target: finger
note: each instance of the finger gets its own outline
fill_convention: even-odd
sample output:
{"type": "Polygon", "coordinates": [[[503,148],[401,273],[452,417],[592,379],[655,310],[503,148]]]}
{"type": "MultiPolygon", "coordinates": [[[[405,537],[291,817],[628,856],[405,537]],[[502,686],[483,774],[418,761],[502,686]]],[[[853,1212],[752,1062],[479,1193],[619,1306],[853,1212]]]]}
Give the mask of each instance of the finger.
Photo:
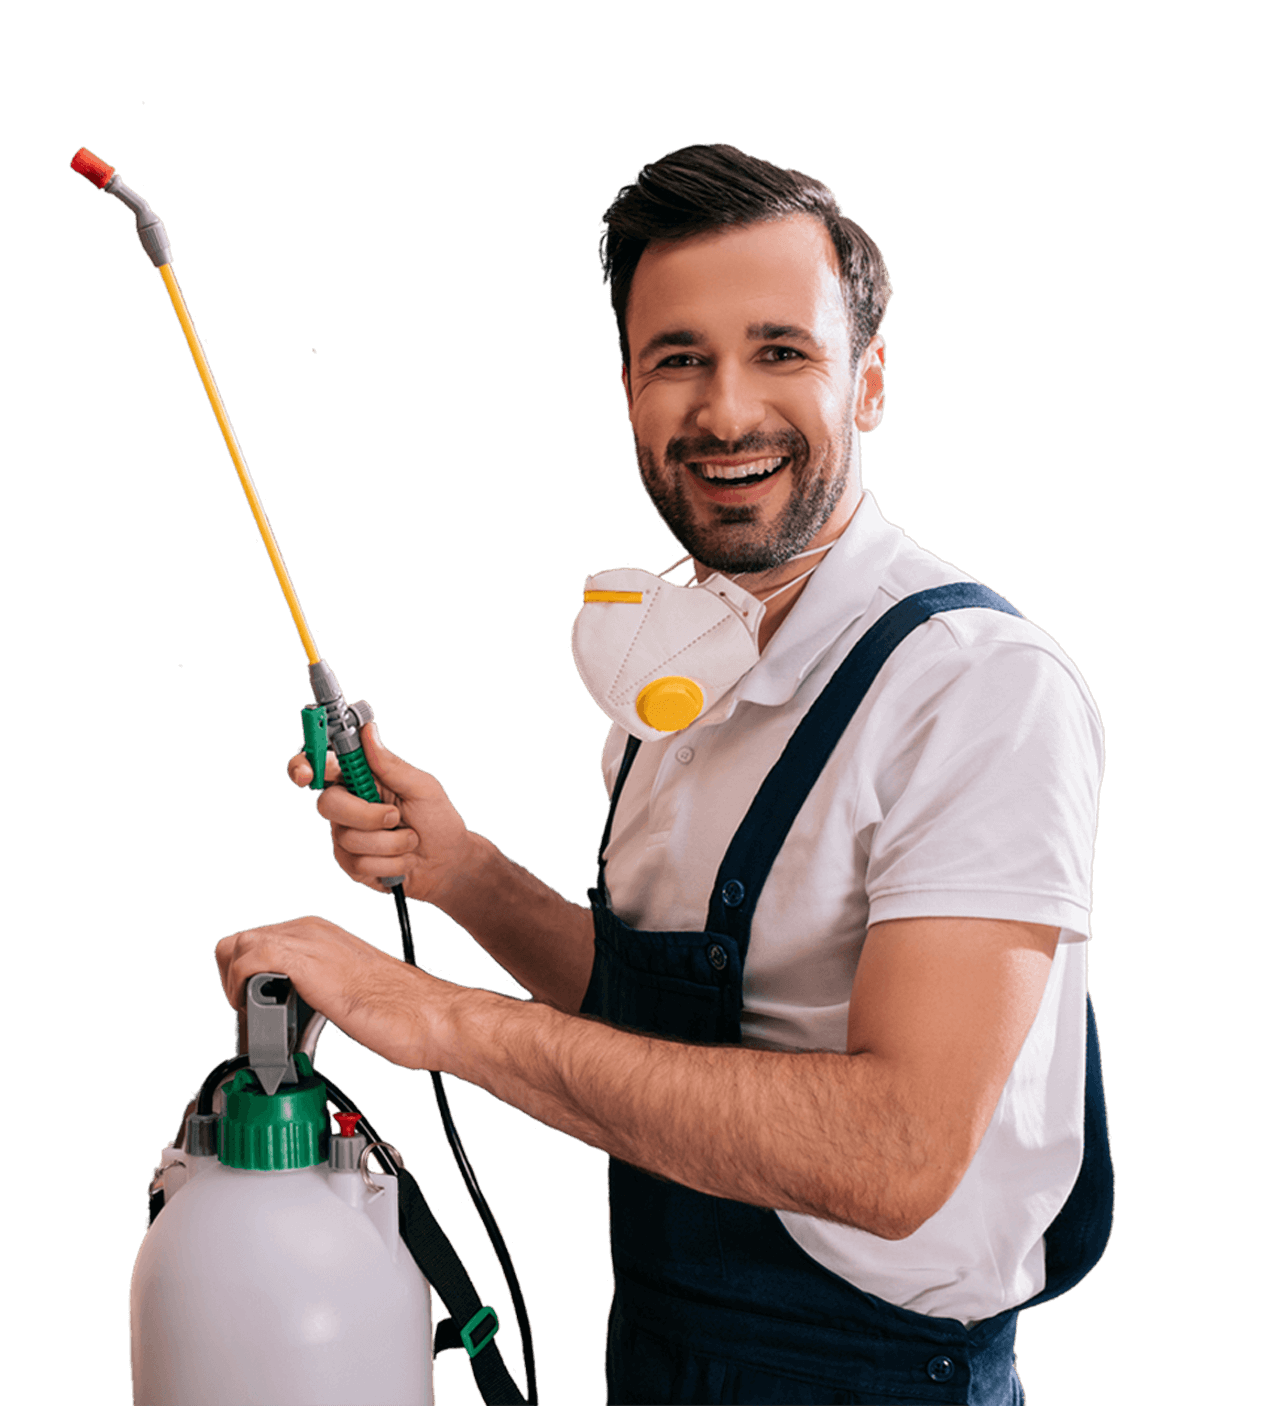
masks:
{"type": "Polygon", "coordinates": [[[421,771],[384,747],[381,742],[375,722],[370,722],[362,729],[361,738],[366,758],[376,777],[383,787],[401,797],[421,797],[439,792],[439,783],[430,775],[421,771]]]}
{"type": "Polygon", "coordinates": [[[419,845],[419,838],[415,831],[407,827],[388,831],[369,831],[334,825],[333,830],[335,844],[353,856],[367,856],[398,857],[414,852],[419,845]]]}
{"type": "Polygon", "coordinates": [[[349,828],[371,831],[392,830],[400,823],[400,811],[392,804],[365,802],[342,786],[333,786],[326,789],[317,799],[317,809],[322,816],[333,824],[349,828]]]}
{"type": "MultiPolygon", "coordinates": [[[[313,768],[304,753],[299,753],[290,759],[288,766],[288,773],[290,780],[300,787],[310,786],[314,776],[313,768]]],[[[325,781],[336,781],[341,779],[341,771],[335,755],[331,752],[326,755],[325,781]]]]}
{"type": "Polygon", "coordinates": [[[227,985],[229,971],[234,955],[234,949],[239,933],[222,939],[217,944],[215,950],[215,957],[219,971],[219,977],[226,995],[234,1008],[235,1004],[227,985]]]}

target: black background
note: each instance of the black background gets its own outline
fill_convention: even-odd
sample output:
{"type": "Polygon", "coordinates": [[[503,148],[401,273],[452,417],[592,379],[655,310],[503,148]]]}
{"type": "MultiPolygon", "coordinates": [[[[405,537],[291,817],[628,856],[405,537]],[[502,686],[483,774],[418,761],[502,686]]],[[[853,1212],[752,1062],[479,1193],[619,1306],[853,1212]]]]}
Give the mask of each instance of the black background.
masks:
{"type": "MultiPolygon", "coordinates": [[[[165,291],[124,211],[65,165],[81,144],[108,160],[166,221],[177,275],[319,646],[350,696],[373,701],[386,745],[439,776],[469,824],[572,900],[584,904],[606,808],[598,759],[606,724],[574,673],[567,640],[586,574],[626,563],[661,570],[681,554],[639,487],[617,370],[616,334],[594,253],[602,209],[642,164],[685,142],[720,139],[821,177],[881,246],[892,274],[885,423],[861,442],[864,477],[890,522],[999,591],[1061,642],[1090,682],[1108,727],[1090,977],[1106,1058],[1124,990],[1110,974],[1120,895],[1120,832],[1134,806],[1113,601],[1143,569],[1129,546],[1138,518],[1126,423],[1095,412],[1098,302],[1057,196],[1087,160],[1064,152],[1040,173],[995,142],[975,161],[959,135],[888,139],[896,159],[865,160],[865,146],[762,122],[640,122],[588,151],[547,130],[497,145],[480,135],[439,136],[413,112],[322,101],[297,112],[252,96],[174,100],[124,85],[51,117],[28,152],[49,263],[48,308],[31,345],[54,402],[40,413],[32,485],[50,529],[25,577],[28,677],[66,768],[59,786],[67,835],[44,878],[72,900],[83,945],[63,978],[117,1104],[105,1219],[121,1231],[120,1251],[92,1268],[109,1319],[121,1325],[149,1174],[194,1088],[234,1044],[211,947],[228,932],[316,912],[398,953],[392,901],[351,884],[332,861],[327,827],[283,774],[309,694],[303,653],[165,291]]],[[[534,1325],[543,1400],[600,1400],[609,1275],[604,1157],[456,1080],[446,1081],[457,1125],[519,1270],[534,1325]]],[[[519,1377],[519,1337],[501,1277],[442,1136],[426,1076],[392,1068],[330,1027],[318,1060],[405,1156],[486,1301],[498,1306],[505,1359],[519,1377]]],[[[1072,1296],[1022,1317],[1017,1356],[1030,1401],[1079,1399],[1093,1375],[1080,1343],[1103,1344],[1122,1243],[1072,1296]]],[[[521,994],[501,969],[434,909],[413,905],[418,962],[450,980],[521,994]]],[[[437,1363],[437,1397],[447,1404],[475,1399],[463,1356],[437,1363]]],[[[1124,1082],[1106,1060],[1111,1122],[1123,1134],[1124,1082]]]]}

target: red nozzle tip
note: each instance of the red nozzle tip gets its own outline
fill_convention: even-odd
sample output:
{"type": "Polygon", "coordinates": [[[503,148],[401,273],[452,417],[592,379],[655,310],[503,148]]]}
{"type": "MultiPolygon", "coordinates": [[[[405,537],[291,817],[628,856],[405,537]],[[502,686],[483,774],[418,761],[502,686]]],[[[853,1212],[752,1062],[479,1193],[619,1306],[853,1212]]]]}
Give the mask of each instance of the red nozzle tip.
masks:
{"type": "Polygon", "coordinates": [[[86,148],[81,148],[71,160],[71,168],[88,179],[100,189],[105,187],[115,173],[115,169],[96,156],[86,148]]]}
{"type": "Polygon", "coordinates": [[[347,1138],[353,1137],[357,1126],[363,1116],[357,1112],[342,1112],[335,1115],[337,1121],[340,1127],[340,1136],[347,1138]]]}

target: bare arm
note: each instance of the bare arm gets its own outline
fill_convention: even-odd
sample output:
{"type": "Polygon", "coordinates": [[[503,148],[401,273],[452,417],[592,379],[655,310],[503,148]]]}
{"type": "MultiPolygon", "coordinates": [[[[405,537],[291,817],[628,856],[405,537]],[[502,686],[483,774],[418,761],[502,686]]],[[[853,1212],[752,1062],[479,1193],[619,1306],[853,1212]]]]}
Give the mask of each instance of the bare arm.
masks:
{"type": "Polygon", "coordinates": [[[849,1052],[785,1053],[665,1042],[492,999],[453,1005],[447,1029],[452,1071],[544,1121],[649,1171],[712,1194],[849,1223],[890,1239],[909,1234],[940,1208],[957,1186],[977,1149],[1041,1000],[1058,930],[975,920],[923,919],[878,925],[868,936],[851,1003],[849,1052]]]}
{"type": "Polygon", "coordinates": [[[594,956],[594,927],[590,909],[570,902],[506,856],[485,838],[471,833],[467,856],[453,871],[449,887],[435,903],[466,930],[534,997],[572,1015],[579,1010],[591,973],[594,956]]]}

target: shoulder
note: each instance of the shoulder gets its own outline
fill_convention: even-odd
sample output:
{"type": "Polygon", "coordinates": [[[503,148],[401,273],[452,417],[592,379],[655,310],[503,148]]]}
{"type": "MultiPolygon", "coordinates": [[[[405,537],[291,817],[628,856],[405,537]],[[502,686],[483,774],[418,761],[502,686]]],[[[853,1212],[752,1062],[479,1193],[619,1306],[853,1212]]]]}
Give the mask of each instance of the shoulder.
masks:
{"type": "MultiPolygon", "coordinates": [[[[1045,630],[1020,615],[982,606],[941,611],[909,633],[888,658],[876,683],[901,686],[928,674],[931,687],[951,694],[956,702],[971,693],[982,697],[984,680],[994,690],[1028,690],[1033,696],[1057,695],[1062,707],[1083,712],[1097,721],[1097,708],[1078,669],[1060,644],[1045,630]]],[[[898,529],[882,523],[886,546],[884,557],[875,563],[874,580],[852,618],[830,638],[827,672],[892,609],[912,595],[956,584],[978,585],[980,579],[928,551],[898,529]]],[[[838,597],[841,582],[833,581],[838,597]]]]}
{"type": "Polygon", "coordinates": [[[889,753],[953,750],[959,758],[980,754],[1024,761],[1034,753],[1046,753],[1100,773],[1103,753],[1103,729],[1098,709],[1079,670],[1056,642],[1032,622],[989,609],[965,609],[934,616],[905,639],[886,664],[868,701],[868,725],[889,753]]]}
{"type": "MultiPolygon", "coordinates": [[[[1046,631],[1019,614],[984,606],[942,609],[913,630],[892,651],[876,678],[876,689],[901,688],[926,677],[928,687],[960,697],[983,693],[984,680],[993,690],[1022,689],[1041,696],[1046,690],[1060,694],[1062,706],[1078,709],[1097,719],[1097,710],[1081,674],[1059,643],[1046,631]]],[[[840,589],[842,581],[830,580],[829,608],[846,602],[856,608],[828,638],[819,672],[829,677],[862,637],[874,634],[885,617],[909,598],[953,586],[980,586],[980,579],[927,551],[897,529],[892,530],[892,550],[879,562],[864,597],[840,589]]]]}
{"type": "Polygon", "coordinates": [[[980,713],[985,727],[1020,715],[1037,725],[1069,720],[1095,737],[1100,750],[1102,733],[1099,711],[1077,666],[1049,634],[1029,620],[992,609],[968,608],[935,615],[902,643],[890,678],[898,689],[948,709],[980,713]]]}

